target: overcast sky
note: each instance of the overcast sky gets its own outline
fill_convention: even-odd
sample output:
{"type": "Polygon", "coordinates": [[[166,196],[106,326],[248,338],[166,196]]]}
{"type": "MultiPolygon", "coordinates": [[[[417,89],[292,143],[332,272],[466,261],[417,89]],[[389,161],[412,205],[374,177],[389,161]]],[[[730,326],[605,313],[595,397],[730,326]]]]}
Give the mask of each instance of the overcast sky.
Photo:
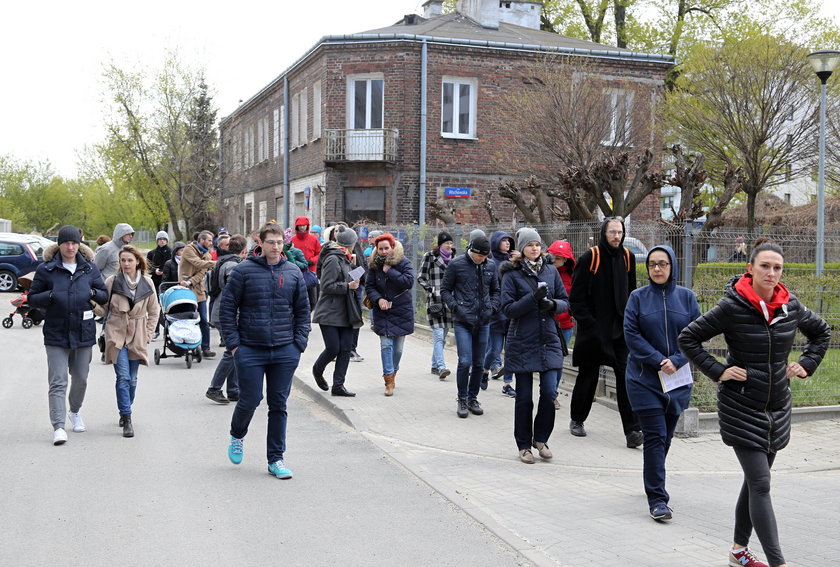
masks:
{"type": "MultiPolygon", "coordinates": [[[[405,14],[422,12],[422,0],[289,0],[222,2],[215,0],[148,0],[142,3],[96,0],[48,0],[40,2],[4,2],[0,27],[0,49],[3,81],[0,85],[0,154],[24,160],[49,160],[59,174],[69,177],[76,175],[76,151],[103,138],[101,69],[111,59],[124,68],[159,67],[167,50],[177,49],[183,61],[203,65],[207,72],[208,84],[216,90],[215,97],[220,117],[230,114],[241,100],[247,100],[312,47],[322,36],[359,32],[391,25],[405,14]]],[[[840,1],[826,0],[826,13],[840,19],[840,1]]]]}

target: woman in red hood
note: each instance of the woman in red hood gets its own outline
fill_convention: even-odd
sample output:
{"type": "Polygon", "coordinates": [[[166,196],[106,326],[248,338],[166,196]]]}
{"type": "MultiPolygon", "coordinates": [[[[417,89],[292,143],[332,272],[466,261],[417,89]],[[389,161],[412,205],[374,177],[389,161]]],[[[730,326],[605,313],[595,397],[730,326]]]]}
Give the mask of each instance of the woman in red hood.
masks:
{"type": "MultiPolygon", "coordinates": [[[[553,262],[559,273],[567,294],[571,294],[572,284],[572,275],[576,263],[570,242],[563,240],[556,240],[549,247],[547,252],[553,256],[553,262]]],[[[570,344],[574,328],[574,321],[569,311],[554,315],[562,331],[563,337],[567,346],[570,344]]],[[[557,374],[557,378],[558,382],[555,391],[559,391],[559,385],[562,378],[563,369],[560,368],[557,374]]],[[[555,394],[554,405],[555,410],[560,410],[560,402],[555,394]]]]}

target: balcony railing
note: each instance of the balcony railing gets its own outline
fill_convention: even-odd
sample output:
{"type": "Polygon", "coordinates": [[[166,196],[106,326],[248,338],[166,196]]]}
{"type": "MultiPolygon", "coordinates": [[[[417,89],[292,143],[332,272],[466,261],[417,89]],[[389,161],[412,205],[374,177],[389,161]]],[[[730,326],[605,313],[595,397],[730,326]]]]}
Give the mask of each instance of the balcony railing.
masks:
{"type": "Polygon", "coordinates": [[[326,141],[325,162],[395,162],[397,158],[397,142],[400,132],[396,129],[325,129],[325,135],[326,141]]]}

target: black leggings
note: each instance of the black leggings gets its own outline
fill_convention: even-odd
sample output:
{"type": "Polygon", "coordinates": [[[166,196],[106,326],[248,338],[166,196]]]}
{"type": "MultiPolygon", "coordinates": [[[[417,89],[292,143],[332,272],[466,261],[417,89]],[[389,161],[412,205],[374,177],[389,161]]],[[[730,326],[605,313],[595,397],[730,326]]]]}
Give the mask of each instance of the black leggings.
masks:
{"type": "Polygon", "coordinates": [[[777,525],[770,495],[771,468],[776,455],[762,450],[739,447],[733,447],[744,474],[744,480],[736,506],[735,515],[734,544],[741,546],[747,546],[754,527],[771,567],[781,565],[785,563],[780,546],[777,525]]]}

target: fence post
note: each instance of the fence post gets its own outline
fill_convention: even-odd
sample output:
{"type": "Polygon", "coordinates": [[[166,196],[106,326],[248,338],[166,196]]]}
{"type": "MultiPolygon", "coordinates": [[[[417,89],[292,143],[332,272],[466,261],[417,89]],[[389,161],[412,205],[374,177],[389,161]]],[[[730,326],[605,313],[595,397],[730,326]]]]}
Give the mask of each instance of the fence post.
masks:
{"type": "Polygon", "coordinates": [[[693,247],[693,228],[690,222],[684,222],[683,225],[684,236],[683,241],[683,286],[692,290],[692,282],[693,247]]]}

